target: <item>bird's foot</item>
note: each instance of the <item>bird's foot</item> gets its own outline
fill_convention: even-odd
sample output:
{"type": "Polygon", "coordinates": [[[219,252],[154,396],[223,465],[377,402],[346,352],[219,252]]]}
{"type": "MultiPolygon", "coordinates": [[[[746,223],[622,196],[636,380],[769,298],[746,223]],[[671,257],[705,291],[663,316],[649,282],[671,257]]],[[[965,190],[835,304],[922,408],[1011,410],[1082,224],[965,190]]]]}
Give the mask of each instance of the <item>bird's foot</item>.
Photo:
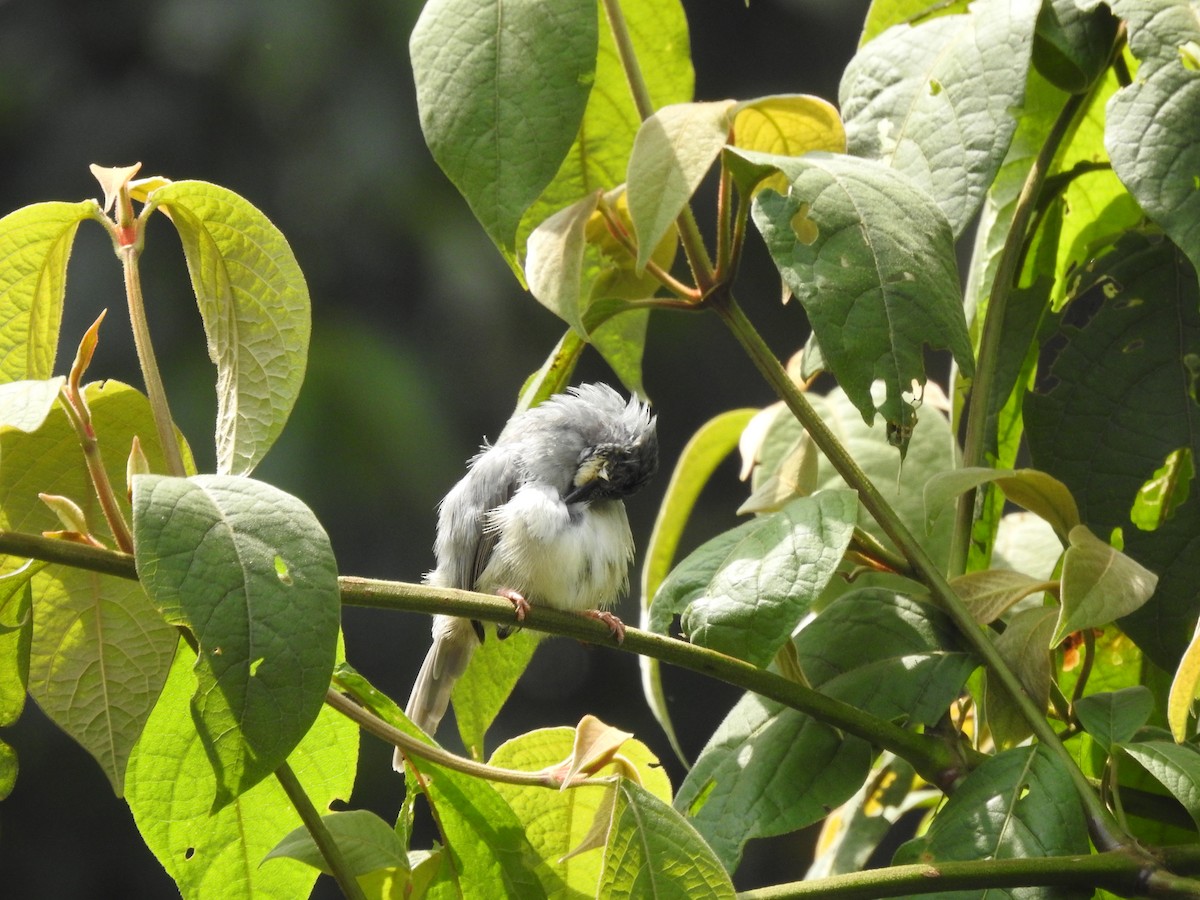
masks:
{"type": "Polygon", "coordinates": [[[585,616],[602,622],[608,626],[612,635],[618,644],[623,643],[626,631],[626,627],[620,618],[608,611],[596,610],[585,610],[581,614],[585,616]]]}
{"type": "Polygon", "coordinates": [[[510,601],[514,605],[516,619],[519,623],[523,621],[531,606],[524,596],[517,591],[505,588],[501,588],[495,592],[500,596],[510,601]]]}

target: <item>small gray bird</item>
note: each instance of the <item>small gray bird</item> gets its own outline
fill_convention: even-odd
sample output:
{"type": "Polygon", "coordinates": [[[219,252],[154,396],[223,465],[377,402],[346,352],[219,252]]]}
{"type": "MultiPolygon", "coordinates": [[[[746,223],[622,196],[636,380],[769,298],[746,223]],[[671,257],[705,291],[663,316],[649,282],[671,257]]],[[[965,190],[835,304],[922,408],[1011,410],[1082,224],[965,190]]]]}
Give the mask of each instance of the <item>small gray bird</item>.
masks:
{"type": "MultiPolygon", "coordinates": [[[[468,472],[441,501],[435,548],[437,567],[426,576],[427,584],[501,594],[513,602],[518,622],[532,603],[582,613],[606,622],[619,642],[626,628],[608,609],[626,589],[634,548],[623,500],[644,486],[658,468],[656,418],[635,398],[626,403],[616,391],[604,384],[588,384],[569,390],[511,418],[496,442],[470,460],[468,472]]],[[[445,713],[454,683],[464,671],[484,632],[479,622],[437,614],[432,625],[433,643],[418,675],[405,712],[409,718],[431,735],[445,713]]],[[[403,767],[398,753],[395,768],[403,767]]]]}

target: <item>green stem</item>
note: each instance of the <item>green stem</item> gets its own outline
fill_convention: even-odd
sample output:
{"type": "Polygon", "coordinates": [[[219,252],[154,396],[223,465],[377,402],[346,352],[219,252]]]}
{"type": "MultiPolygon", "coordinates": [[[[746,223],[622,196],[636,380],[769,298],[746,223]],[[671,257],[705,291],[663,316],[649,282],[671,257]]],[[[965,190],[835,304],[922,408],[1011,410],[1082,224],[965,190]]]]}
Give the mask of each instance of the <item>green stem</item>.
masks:
{"type": "MultiPolygon", "coordinates": [[[[966,419],[963,454],[963,467],[985,466],[992,395],[999,361],[1005,315],[1008,299],[1017,282],[1024,246],[1043,185],[1054,159],[1077,114],[1083,108],[1088,95],[1072,95],[1064,105],[1032,164],[1016,201],[1011,222],[1000,254],[983,321],[978,358],[965,413],[966,419]]],[[[977,491],[971,490],[959,496],[951,545],[949,575],[953,577],[965,571],[974,522],[977,491]]]]}
{"type": "MultiPolygon", "coordinates": [[[[965,772],[963,760],[942,741],[900,727],[771,672],[732,657],[675,638],[627,627],[624,641],[615,648],[607,625],[578,614],[535,605],[522,621],[522,627],[645,656],[716,678],[809,715],[827,724],[895,753],[909,762],[927,781],[949,787],[965,772]]],[[[455,615],[464,618],[512,624],[512,604],[492,595],[420,585],[344,576],[338,580],[344,605],[455,615]]]]}
{"type": "MultiPolygon", "coordinates": [[[[639,118],[644,121],[654,114],[653,102],[639,64],[633,42],[623,15],[619,0],[601,0],[622,67],[624,71],[639,118]]],[[[694,279],[702,297],[715,286],[713,266],[690,207],[686,207],[677,220],[681,243],[693,273],[694,279]]]]}
{"type": "Polygon", "coordinates": [[[1066,749],[1057,739],[1043,712],[1025,692],[1017,678],[950,586],[942,572],[857,463],[817,414],[745,315],[731,294],[721,291],[711,297],[712,305],[774,390],[790,409],[818,447],[850,487],[856,490],[863,505],[911,565],[915,575],[929,590],[933,598],[947,613],[989,671],[1012,698],[1036,736],[1065,767],[1080,795],[1097,844],[1103,850],[1123,846],[1126,840],[1118,826],[1066,749]]]}
{"type": "Polygon", "coordinates": [[[1200,897],[1200,883],[1171,875],[1148,864],[1144,858],[1120,850],[1094,854],[1053,857],[961,861],[895,866],[741,892],[738,900],[779,900],[814,897],[842,900],[860,900],[956,891],[985,891],[1009,887],[1033,887],[1102,888],[1122,896],[1145,895],[1146,885],[1169,878],[1175,894],[1158,893],[1151,896],[1200,897]]]}
{"type": "Polygon", "coordinates": [[[142,371],[148,397],[158,436],[166,461],[169,474],[179,477],[186,477],[186,472],[175,434],[174,424],[151,341],[145,310],[138,260],[140,249],[136,244],[119,246],[118,252],[123,268],[126,292],[135,345],[142,371]]]}
{"type": "Polygon", "coordinates": [[[90,479],[104,515],[119,550],[124,553],[131,553],[133,548],[132,537],[109,480],[97,438],[81,394],[73,396],[64,388],[60,394],[60,400],[75,431],[83,452],[90,479]]]}
{"type": "Polygon", "coordinates": [[[344,895],[351,900],[366,900],[365,894],[357,881],[344,856],[303,787],[288,764],[284,762],[276,769],[274,774],[301,818],[344,895]]]}
{"type": "MultiPolygon", "coordinates": [[[[938,739],[905,729],[759,667],[688,642],[630,627],[619,649],[696,671],[761,695],[892,752],[908,761],[927,781],[950,788],[973,760],[964,761],[956,750],[938,739]]],[[[342,604],[432,614],[439,613],[511,625],[512,603],[492,595],[414,584],[342,576],[339,580],[342,604]]],[[[0,530],[0,554],[34,558],[137,580],[133,556],[28,534],[0,530]]],[[[609,626],[585,616],[535,605],[523,620],[523,627],[599,645],[613,646],[609,626]]]]}

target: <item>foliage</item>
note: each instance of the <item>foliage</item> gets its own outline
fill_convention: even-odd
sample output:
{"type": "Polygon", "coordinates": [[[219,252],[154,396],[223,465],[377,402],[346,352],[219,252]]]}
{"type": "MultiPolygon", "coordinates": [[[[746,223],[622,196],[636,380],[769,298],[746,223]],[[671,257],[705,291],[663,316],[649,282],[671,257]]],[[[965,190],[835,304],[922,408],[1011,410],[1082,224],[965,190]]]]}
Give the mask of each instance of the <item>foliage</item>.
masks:
{"type": "MultiPolygon", "coordinates": [[[[594,345],[628,389],[640,392],[648,315],[715,314],[780,398],[775,406],[728,411],[700,428],[674,469],[642,567],[643,630],[630,629],[624,647],[641,655],[647,703],[676,742],[659,663],[686,665],[746,690],[675,787],[642,740],[586,716],[575,729],[534,730],[487,752],[487,734],[542,631],[603,641],[606,627],[536,608],[516,641],[487,643],[454,693],[467,760],[445,752],[342,660],[340,604],[448,612],[499,623],[512,617],[507,601],[422,586],[339,578],[327,535],[302,502],[250,476],[283,428],[302,384],[310,329],[308,289],[284,236],[248,201],[220,186],[94,167],[105,200],[36,203],[0,219],[0,726],[19,718],[26,693],[95,758],[183,896],[302,896],[325,871],[349,897],[732,896],[746,842],[823,823],[809,880],[768,890],[772,896],[1200,896],[1200,746],[1191,709],[1200,688],[1199,501],[1192,487],[1200,430],[1200,250],[1195,215],[1200,177],[1200,9],[1193,0],[977,0],[973,4],[874,3],[834,105],[803,93],[695,103],[686,23],[678,0],[503,4],[496,0],[428,0],[411,39],[422,128],[431,151],[518,277],[567,329],[516,401],[525,408],[566,385],[586,344],[594,345]],[[146,221],[157,211],[177,229],[217,377],[216,474],[198,474],[159,378],[138,274],[146,221]],[[103,226],[122,266],[145,392],[111,381],[85,382],[104,316],[83,337],[69,366],[56,363],[71,246],[81,223],[103,226]],[[771,339],[801,349],[785,368],[767,347],[734,289],[752,224],[807,326],[771,339]],[[408,795],[393,824],[364,809],[329,811],[352,793],[361,730],[403,749],[408,795]],[[735,446],[741,448],[748,520],[674,559],[697,496],[735,446]],[[413,847],[415,799],[424,796],[442,840],[429,849],[413,847]],[[947,351],[949,391],[926,379],[928,350],[947,351]],[[709,236],[692,211],[713,204],[709,236]],[[811,389],[818,371],[837,383],[821,395],[811,389]]],[[[0,794],[17,780],[16,753],[0,742],[0,794]]]]}

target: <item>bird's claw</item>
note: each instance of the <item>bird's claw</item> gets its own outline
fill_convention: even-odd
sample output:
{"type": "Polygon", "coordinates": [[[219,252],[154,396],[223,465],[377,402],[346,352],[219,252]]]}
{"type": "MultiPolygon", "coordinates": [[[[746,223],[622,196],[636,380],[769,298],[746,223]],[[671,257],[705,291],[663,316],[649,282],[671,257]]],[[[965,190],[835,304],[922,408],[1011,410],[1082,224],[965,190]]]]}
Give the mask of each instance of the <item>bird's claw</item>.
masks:
{"type": "Polygon", "coordinates": [[[503,588],[495,592],[499,595],[510,601],[514,607],[516,620],[523,623],[523,621],[531,606],[524,596],[518,592],[507,588],[503,588]]]}
{"type": "Polygon", "coordinates": [[[601,622],[608,626],[612,635],[618,644],[623,643],[626,631],[626,627],[620,618],[608,611],[596,610],[587,610],[582,613],[583,615],[601,622]]]}

